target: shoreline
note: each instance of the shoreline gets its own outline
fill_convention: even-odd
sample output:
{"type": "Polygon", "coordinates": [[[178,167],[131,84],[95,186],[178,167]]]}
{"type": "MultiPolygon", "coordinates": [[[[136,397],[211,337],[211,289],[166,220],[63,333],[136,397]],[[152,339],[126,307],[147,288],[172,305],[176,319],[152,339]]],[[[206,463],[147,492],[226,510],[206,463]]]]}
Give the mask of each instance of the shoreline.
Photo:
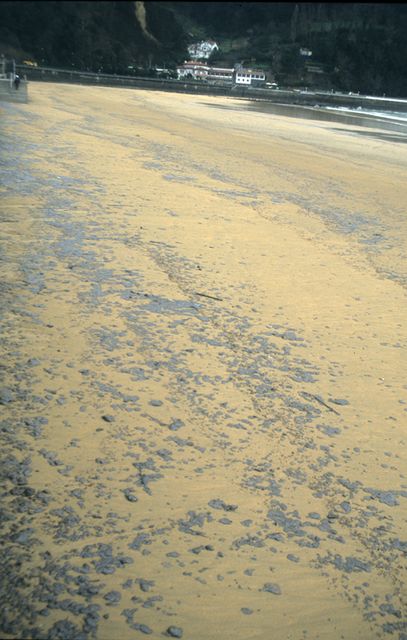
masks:
{"type": "MultiPolygon", "coordinates": [[[[364,113],[357,110],[344,112],[328,107],[323,107],[319,105],[313,106],[309,106],[293,104],[284,104],[267,102],[262,100],[251,100],[244,98],[238,98],[239,102],[247,101],[245,109],[271,114],[296,118],[327,122],[332,122],[356,127],[380,129],[385,131],[389,131],[400,134],[399,139],[400,142],[407,141],[407,120],[399,120],[395,117],[391,119],[385,119],[384,114],[376,113],[377,114],[364,113]]],[[[397,137],[393,137],[391,141],[397,141],[397,137]]]]}

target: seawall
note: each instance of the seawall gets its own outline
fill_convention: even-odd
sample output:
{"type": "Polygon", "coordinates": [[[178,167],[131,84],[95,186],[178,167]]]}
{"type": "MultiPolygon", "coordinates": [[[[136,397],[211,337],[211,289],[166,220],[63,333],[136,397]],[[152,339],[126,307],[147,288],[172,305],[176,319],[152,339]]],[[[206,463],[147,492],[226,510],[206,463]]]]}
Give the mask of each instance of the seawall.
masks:
{"type": "Polygon", "coordinates": [[[29,81],[58,82],[96,86],[123,87],[207,95],[238,97],[255,100],[262,100],[278,104],[295,104],[303,106],[324,106],[362,108],[407,112],[407,99],[344,94],[319,91],[278,90],[230,85],[213,85],[200,82],[137,77],[103,74],[46,68],[32,68],[20,67],[22,73],[26,74],[29,81]]]}

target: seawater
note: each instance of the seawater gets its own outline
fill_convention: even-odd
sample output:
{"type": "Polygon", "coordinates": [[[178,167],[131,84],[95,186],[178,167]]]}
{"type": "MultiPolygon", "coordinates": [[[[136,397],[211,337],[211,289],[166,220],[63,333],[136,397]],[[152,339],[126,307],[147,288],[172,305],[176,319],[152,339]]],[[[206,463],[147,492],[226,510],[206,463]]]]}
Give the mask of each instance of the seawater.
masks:
{"type": "Polygon", "coordinates": [[[375,109],[371,109],[360,107],[355,108],[351,107],[337,107],[327,106],[322,108],[332,111],[337,111],[343,113],[347,113],[353,115],[361,115],[370,116],[375,118],[384,119],[396,122],[398,122],[402,125],[407,125],[407,112],[391,111],[386,111],[375,109]]]}
{"type": "Polygon", "coordinates": [[[279,104],[260,101],[252,102],[245,102],[246,109],[288,117],[316,120],[373,129],[379,129],[383,131],[393,132],[392,141],[407,142],[407,113],[395,111],[387,111],[362,107],[357,108],[344,106],[338,107],[316,103],[314,106],[307,106],[292,104],[279,104]]]}

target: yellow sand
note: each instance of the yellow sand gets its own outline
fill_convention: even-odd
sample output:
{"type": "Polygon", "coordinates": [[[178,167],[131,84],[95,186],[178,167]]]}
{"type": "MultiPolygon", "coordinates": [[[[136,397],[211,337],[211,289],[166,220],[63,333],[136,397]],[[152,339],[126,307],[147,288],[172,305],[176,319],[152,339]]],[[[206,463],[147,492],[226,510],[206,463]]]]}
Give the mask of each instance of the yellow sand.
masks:
{"type": "MultiPolygon", "coordinates": [[[[21,572],[29,578],[25,594],[41,611],[34,589],[44,570],[40,554],[49,550],[56,563],[91,564],[90,577],[101,590],[90,602],[101,605],[97,640],[142,638],[120,612],[137,607],[133,621],[150,626],[153,638],[160,638],[170,624],[183,629],[183,638],[221,640],[364,639],[399,636],[385,634],[382,624],[399,624],[406,612],[402,554],[394,540],[406,540],[405,498],[406,388],[406,146],[354,133],[356,127],[278,116],[247,109],[244,101],[202,96],[36,83],[29,86],[30,102],[14,113],[0,109],[4,130],[16,143],[5,151],[8,162],[15,159],[15,187],[3,188],[1,278],[11,291],[3,311],[4,386],[14,391],[15,400],[1,407],[4,419],[15,423],[37,415],[48,419],[39,439],[20,428],[18,438],[28,446],[16,457],[32,456],[31,488],[48,490],[54,501],[30,517],[35,539],[21,572]],[[77,556],[86,545],[104,542],[135,561],[107,575],[96,573],[91,560],[77,556]],[[56,536],[60,517],[51,510],[71,506],[82,524],[67,529],[71,539],[56,536]],[[121,586],[127,579],[155,581],[149,592],[121,586]],[[103,596],[113,589],[122,592],[119,605],[106,606],[103,596]],[[181,524],[191,511],[203,516],[187,532],[181,524]],[[151,536],[138,550],[128,547],[140,531],[151,536]],[[359,559],[369,570],[346,570],[346,558],[359,559]],[[68,470],[50,464],[40,450],[52,451],[68,470]],[[270,508],[286,514],[292,525],[268,517],[270,508]],[[207,503],[218,498],[237,510],[217,509],[207,503]],[[278,583],[281,596],[261,590],[266,583],[278,583]],[[141,473],[161,475],[143,488],[141,473]],[[122,492],[132,486],[138,502],[128,502],[122,492]],[[301,546],[310,536],[319,536],[319,546],[301,546]],[[163,598],[146,607],[140,606],[150,595],[163,598]],[[41,287],[26,279],[41,272],[41,287]],[[176,418],[185,424],[177,431],[168,428],[176,418]],[[29,369],[23,367],[30,357],[41,362],[29,369]],[[132,465],[153,460],[144,472],[132,465]],[[70,491],[83,489],[82,504],[70,491]],[[391,604],[401,618],[382,607],[391,604]],[[355,484],[351,491],[339,479],[355,484]],[[196,554],[190,549],[210,545],[196,554]]],[[[49,616],[36,619],[44,638],[56,620],[69,619],[81,628],[82,617],[53,608],[49,616]]],[[[34,628],[22,618],[17,628],[34,628]]]]}

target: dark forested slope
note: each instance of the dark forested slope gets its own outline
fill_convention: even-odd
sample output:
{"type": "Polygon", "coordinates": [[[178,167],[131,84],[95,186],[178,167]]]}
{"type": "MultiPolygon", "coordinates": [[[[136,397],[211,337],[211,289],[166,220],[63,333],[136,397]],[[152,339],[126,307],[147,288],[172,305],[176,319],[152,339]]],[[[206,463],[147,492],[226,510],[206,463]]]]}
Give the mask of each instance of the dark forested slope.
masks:
{"type": "Polygon", "coordinates": [[[174,65],[186,55],[187,36],[166,4],[158,2],[145,3],[147,29],[143,29],[142,20],[136,14],[136,6],[144,3],[104,1],[91,2],[81,1],[45,1],[0,2],[0,52],[17,58],[30,57],[42,64],[87,70],[124,73],[130,64],[147,68],[164,60],[168,66],[174,65]]]}
{"type": "Polygon", "coordinates": [[[221,47],[214,61],[232,64],[240,62],[271,69],[281,83],[325,85],[336,89],[407,96],[407,4],[341,3],[192,2],[71,2],[40,1],[0,2],[0,51],[17,59],[30,57],[43,64],[90,70],[123,73],[131,66],[150,68],[157,65],[171,67],[187,58],[187,44],[201,38],[214,38],[221,47]],[[300,55],[300,49],[312,50],[312,56],[300,55]]]}
{"type": "Polygon", "coordinates": [[[239,58],[247,62],[270,67],[282,81],[290,79],[299,82],[310,78],[307,68],[313,63],[324,72],[325,82],[334,88],[357,91],[407,96],[407,4],[377,3],[329,3],[201,2],[172,2],[167,5],[172,8],[179,21],[189,28],[191,35],[202,32],[214,38],[221,45],[220,57],[227,60],[239,58]],[[312,51],[312,57],[300,56],[300,48],[312,51]]]}

